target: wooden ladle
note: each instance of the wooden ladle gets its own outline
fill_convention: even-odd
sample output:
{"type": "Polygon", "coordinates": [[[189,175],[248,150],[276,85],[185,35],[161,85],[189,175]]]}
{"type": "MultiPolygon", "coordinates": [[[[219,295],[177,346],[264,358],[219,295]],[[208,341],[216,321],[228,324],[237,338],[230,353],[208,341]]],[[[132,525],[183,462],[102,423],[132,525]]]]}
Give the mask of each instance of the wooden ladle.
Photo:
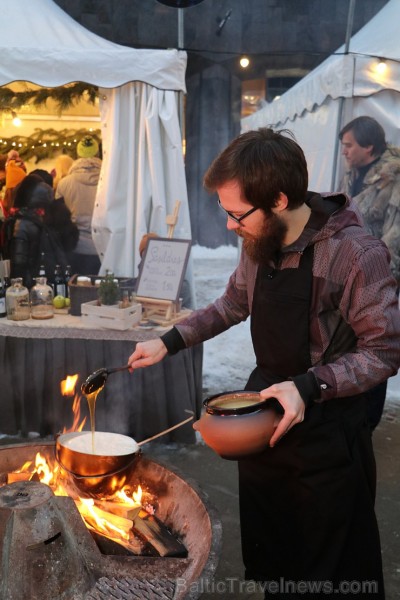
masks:
{"type": "Polygon", "coordinates": [[[110,368],[101,368],[97,370],[88,376],[86,380],[82,383],[81,388],[82,393],[86,395],[90,395],[104,387],[105,384],[109,375],[121,371],[127,370],[131,367],[128,365],[118,367],[110,368]]]}

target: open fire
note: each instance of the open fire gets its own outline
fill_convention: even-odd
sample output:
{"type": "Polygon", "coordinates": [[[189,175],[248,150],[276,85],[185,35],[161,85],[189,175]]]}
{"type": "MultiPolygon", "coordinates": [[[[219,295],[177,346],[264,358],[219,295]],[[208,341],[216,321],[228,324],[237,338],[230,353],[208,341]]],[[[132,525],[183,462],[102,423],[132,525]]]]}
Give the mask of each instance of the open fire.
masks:
{"type": "MultiPolygon", "coordinates": [[[[0,600],[19,600],[24,597],[33,600],[91,600],[147,598],[151,599],[192,600],[200,596],[189,587],[200,578],[211,578],[218,562],[222,527],[212,508],[206,506],[200,492],[173,471],[141,454],[132,471],[123,477],[112,476],[104,492],[82,489],[74,476],[59,464],[54,441],[33,444],[21,444],[0,447],[0,600]]],[[[81,431],[85,423],[80,413],[80,399],[73,391],[77,378],[70,378],[63,383],[64,395],[74,396],[74,419],[70,430],[81,431]]]]}
{"type": "MultiPolygon", "coordinates": [[[[38,451],[34,461],[27,461],[17,470],[6,474],[6,484],[18,481],[38,481],[49,486],[56,496],[68,496],[73,499],[88,529],[98,535],[105,537],[122,546],[133,554],[142,553],[165,556],[184,556],[186,552],[185,548],[178,540],[174,540],[168,529],[154,517],[157,503],[155,495],[138,484],[134,486],[130,484],[124,485],[125,479],[115,476],[108,487],[109,491],[106,495],[102,494],[88,496],[78,489],[70,477],[54,459],[46,458],[38,451]]],[[[60,383],[63,396],[74,396],[72,409],[74,417],[70,430],[64,428],[63,433],[74,431],[82,431],[86,421],[86,416],[82,420],[80,407],[81,397],[74,393],[78,375],[69,376],[60,383]]]]}

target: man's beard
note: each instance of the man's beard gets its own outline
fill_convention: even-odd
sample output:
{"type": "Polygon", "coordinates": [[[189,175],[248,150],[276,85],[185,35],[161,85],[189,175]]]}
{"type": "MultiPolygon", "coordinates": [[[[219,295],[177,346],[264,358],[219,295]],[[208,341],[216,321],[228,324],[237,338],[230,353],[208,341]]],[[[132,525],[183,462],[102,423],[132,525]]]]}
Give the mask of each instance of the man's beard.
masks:
{"type": "Polygon", "coordinates": [[[287,226],[285,222],[273,213],[265,217],[261,232],[257,237],[246,237],[244,228],[237,231],[238,235],[243,238],[243,247],[250,258],[255,262],[263,265],[267,265],[271,264],[282,249],[283,244],[287,231],[287,226]]]}

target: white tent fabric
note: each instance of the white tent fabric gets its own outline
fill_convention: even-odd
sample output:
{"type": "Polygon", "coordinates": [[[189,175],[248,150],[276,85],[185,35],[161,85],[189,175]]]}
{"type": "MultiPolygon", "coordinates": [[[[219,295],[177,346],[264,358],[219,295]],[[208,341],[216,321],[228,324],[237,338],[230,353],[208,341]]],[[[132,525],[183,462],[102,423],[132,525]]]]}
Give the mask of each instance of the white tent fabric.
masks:
{"type": "Polygon", "coordinates": [[[0,86],[19,80],[52,87],[75,81],[81,81],[99,86],[103,144],[103,162],[93,218],[95,244],[103,259],[102,274],[106,268],[118,275],[129,276],[137,275],[138,245],[142,235],[151,229],[160,235],[166,234],[165,216],[172,213],[175,200],[181,201],[178,223],[175,229],[175,237],[191,239],[186,184],[178,112],[179,94],[185,92],[186,53],[175,50],[139,50],[120,46],[103,39],[80,26],[51,0],[14,0],[2,7],[2,18],[0,22],[0,41],[2,58],[0,62],[0,86]]]}
{"type": "Polygon", "coordinates": [[[76,81],[80,81],[108,88],[116,87],[131,81],[140,81],[159,88],[185,91],[186,53],[173,50],[155,50],[133,49],[110,42],[87,30],[75,21],[51,0],[14,0],[8,3],[3,0],[1,9],[0,36],[1,53],[0,70],[0,86],[13,81],[28,81],[43,86],[53,87],[76,81]]]}
{"type": "Polygon", "coordinates": [[[93,220],[93,237],[102,260],[102,271],[113,270],[116,275],[137,274],[137,268],[140,257],[130,249],[137,248],[143,235],[149,231],[153,231],[166,238],[167,233],[166,216],[173,213],[175,201],[180,200],[181,204],[175,238],[190,239],[190,222],[184,174],[184,167],[176,106],[177,99],[173,92],[161,90],[136,82],[124,86],[121,90],[101,90],[102,137],[105,149],[93,220]],[[112,142],[117,133],[119,140],[118,145],[112,142]]]}
{"type": "Polygon", "coordinates": [[[376,118],[385,129],[388,141],[400,145],[400,129],[398,115],[400,96],[400,49],[398,27],[400,20],[400,1],[390,0],[372,20],[350,39],[349,53],[345,55],[343,46],[277,100],[267,105],[252,115],[242,120],[242,131],[268,126],[277,129],[285,128],[292,131],[305,152],[310,174],[310,188],[320,192],[330,190],[332,179],[338,168],[334,163],[338,129],[351,119],[366,114],[376,118]],[[383,75],[375,69],[380,59],[385,59],[387,68],[383,75]],[[338,124],[340,102],[344,102],[341,123],[338,124]]]}

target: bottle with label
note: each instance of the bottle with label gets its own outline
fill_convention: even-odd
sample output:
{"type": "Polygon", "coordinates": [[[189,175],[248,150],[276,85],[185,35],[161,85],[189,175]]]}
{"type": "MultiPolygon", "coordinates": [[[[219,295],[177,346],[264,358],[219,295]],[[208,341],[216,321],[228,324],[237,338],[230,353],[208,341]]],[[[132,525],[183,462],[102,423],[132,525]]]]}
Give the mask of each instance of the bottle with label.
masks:
{"type": "Polygon", "coordinates": [[[39,277],[35,279],[36,283],[32,288],[30,292],[31,316],[35,319],[48,319],[54,317],[53,294],[52,288],[48,285],[45,277],[39,277]]]}
{"type": "Polygon", "coordinates": [[[61,269],[60,265],[56,265],[56,267],[54,273],[54,283],[53,281],[54,296],[61,296],[65,297],[66,295],[66,285],[64,276],[61,269]]]}
{"type": "Polygon", "coordinates": [[[6,286],[5,282],[4,277],[0,277],[0,318],[3,318],[7,316],[6,305],[6,286]]]}
{"type": "Polygon", "coordinates": [[[30,311],[29,292],[22,282],[22,278],[16,278],[11,280],[11,286],[6,291],[6,302],[7,318],[16,321],[26,320],[30,318],[30,311]]]}

